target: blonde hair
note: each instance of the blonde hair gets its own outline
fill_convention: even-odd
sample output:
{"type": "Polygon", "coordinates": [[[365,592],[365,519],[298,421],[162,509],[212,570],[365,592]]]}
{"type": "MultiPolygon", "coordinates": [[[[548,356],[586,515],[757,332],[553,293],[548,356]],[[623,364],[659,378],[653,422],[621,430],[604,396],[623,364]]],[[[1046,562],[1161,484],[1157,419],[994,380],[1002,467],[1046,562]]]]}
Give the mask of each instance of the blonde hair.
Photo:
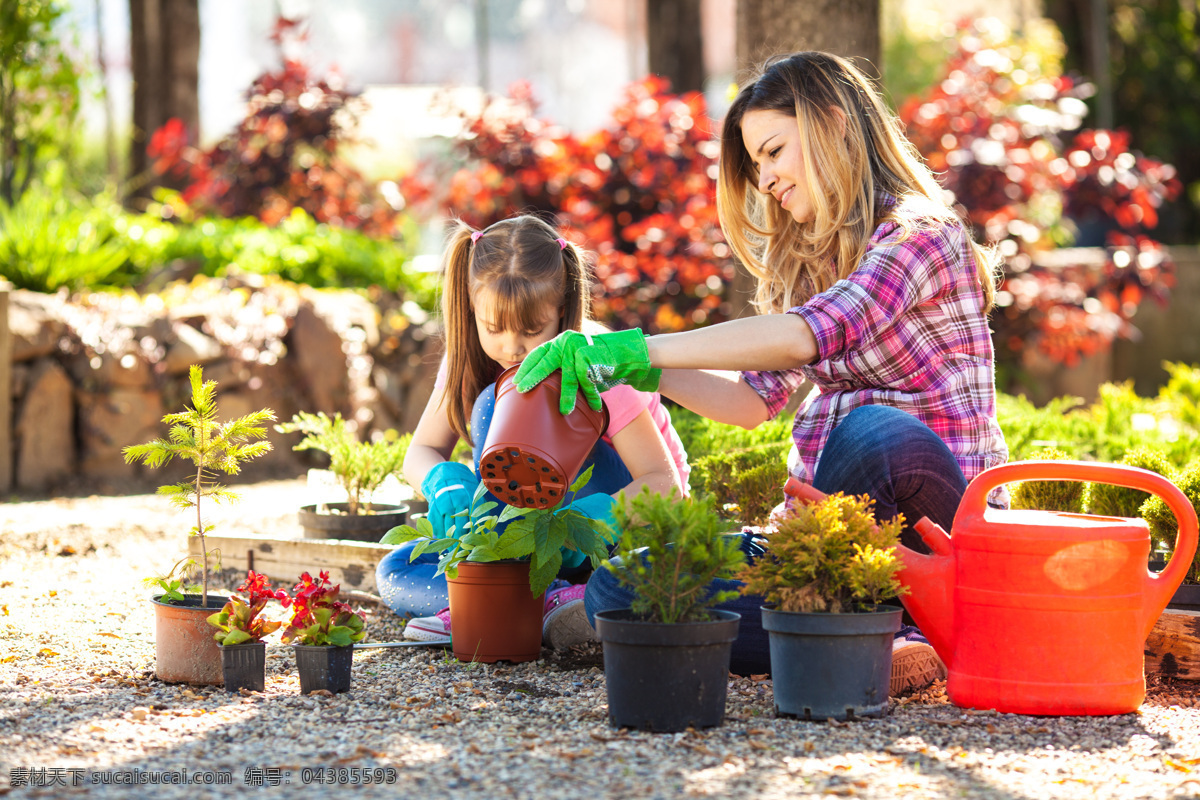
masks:
{"type": "MultiPolygon", "coordinates": [[[[803,52],[770,60],[756,78],[741,89],[724,118],[717,190],[718,212],[724,233],[735,254],[757,279],[754,303],[759,312],[783,311],[800,304],[855,271],[878,224],[886,219],[890,209],[879,207],[879,193],[895,196],[900,203],[915,197],[924,198],[922,218],[947,223],[962,220],[945,202],[940,186],[869,79],[849,61],[825,52],[803,52]],[[800,225],[770,197],[758,191],[758,171],[743,142],[741,127],[745,113],[756,110],[775,110],[796,118],[813,219],[800,225]]],[[[987,312],[994,302],[996,254],[969,240],[987,312]]],[[[913,232],[911,222],[897,218],[907,236],[913,232]]]]}
{"type": "Polygon", "coordinates": [[[449,235],[442,263],[443,291],[441,304],[446,344],[447,375],[446,380],[447,415],[451,426],[463,439],[470,440],[467,428],[470,406],[483,389],[495,380],[499,365],[484,353],[475,322],[474,299],[482,289],[490,292],[494,300],[494,325],[507,330],[538,330],[545,322],[540,316],[548,304],[561,311],[561,330],[579,330],[589,314],[590,284],[582,252],[572,243],[560,244],[558,231],[537,217],[524,215],[497,222],[478,233],[461,221],[456,221],[449,235]]]}

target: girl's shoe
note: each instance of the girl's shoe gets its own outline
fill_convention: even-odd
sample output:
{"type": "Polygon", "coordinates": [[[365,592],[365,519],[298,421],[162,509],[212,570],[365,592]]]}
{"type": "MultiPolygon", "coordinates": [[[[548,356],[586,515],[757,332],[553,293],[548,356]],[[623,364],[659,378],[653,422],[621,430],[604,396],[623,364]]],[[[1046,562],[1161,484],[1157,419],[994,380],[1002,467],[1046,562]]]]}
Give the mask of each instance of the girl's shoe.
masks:
{"type": "Polygon", "coordinates": [[[923,689],[937,680],[947,678],[947,671],[945,665],[920,631],[915,626],[905,626],[894,636],[889,696],[895,697],[904,692],[915,689],[923,689]]]}
{"type": "Polygon", "coordinates": [[[403,638],[407,640],[449,644],[451,640],[451,632],[450,609],[446,607],[432,616],[413,618],[407,623],[403,633],[403,638]]]}
{"type": "Polygon", "coordinates": [[[582,583],[553,589],[547,592],[544,609],[543,630],[543,643],[555,650],[564,650],[574,645],[597,640],[596,633],[588,622],[584,608],[583,598],[586,586],[582,583]]]}

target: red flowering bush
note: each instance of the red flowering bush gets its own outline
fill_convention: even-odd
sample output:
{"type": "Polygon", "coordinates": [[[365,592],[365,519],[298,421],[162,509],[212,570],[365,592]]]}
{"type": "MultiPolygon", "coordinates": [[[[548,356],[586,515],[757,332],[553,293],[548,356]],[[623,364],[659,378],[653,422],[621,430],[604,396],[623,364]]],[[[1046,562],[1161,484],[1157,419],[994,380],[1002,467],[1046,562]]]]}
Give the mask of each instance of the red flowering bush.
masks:
{"type": "Polygon", "coordinates": [[[664,79],[652,76],[628,87],[610,126],[581,139],[535,115],[537,104],[527,83],[512,86],[507,98],[490,98],[476,115],[457,110],[463,121],[462,133],[455,139],[453,160],[427,161],[401,183],[409,206],[456,216],[479,228],[516,213],[539,213],[564,230],[567,236],[596,253],[595,316],[616,328],[641,327],[649,332],[673,331],[726,318],[730,310],[723,293],[733,275],[733,260],[717,224],[714,183],[718,150],[701,93],[670,94],[664,79]]]}
{"type": "Polygon", "coordinates": [[[302,574],[290,597],[285,595],[281,600],[285,608],[291,608],[291,618],[281,637],[281,641],[285,643],[294,641],[298,644],[324,646],[347,646],[363,639],[366,634],[364,627],[364,615],[355,611],[346,603],[339,600],[340,586],[331,584],[328,571],[321,571],[316,582],[307,571],[302,574]]]}
{"type": "Polygon", "coordinates": [[[229,217],[254,216],[271,226],[279,223],[299,208],[316,220],[382,237],[396,233],[397,213],[370,182],[338,155],[339,149],[350,140],[350,129],[362,110],[359,96],[345,89],[336,75],[320,80],[313,78],[303,61],[285,56],[285,47],[304,40],[297,21],[279,18],[271,38],[280,50],[282,67],[258,76],[247,91],[247,113],[236,129],[206,151],[192,145],[182,122],[173,118],[152,135],[148,149],[155,173],[172,176],[182,182],[181,200],[193,214],[229,217]]]}
{"type": "Polygon", "coordinates": [[[946,63],[944,79],[925,96],[909,99],[900,110],[911,138],[974,227],[977,237],[999,248],[1005,269],[992,320],[1000,368],[1020,368],[1024,349],[1034,347],[1057,362],[1072,365],[1081,357],[1108,348],[1115,337],[1133,336],[1132,316],[1146,296],[1163,302],[1173,281],[1172,267],[1158,243],[1146,234],[1158,224],[1158,208],[1181,191],[1173,167],[1131,152],[1127,133],[1098,130],[1079,130],[1068,143],[1063,137],[1080,126],[1090,86],[1056,73],[1061,50],[1056,31],[1031,25],[1029,37],[1018,42],[994,20],[976,20],[960,27],[956,48],[946,63]],[[1082,251],[1060,248],[1075,243],[1081,234],[1090,234],[1104,245],[1104,258],[1087,260],[1082,251]]]}
{"type": "Polygon", "coordinates": [[[266,576],[250,570],[245,581],[236,590],[245,594],[245,598],[235,595],[230,598],[222,609],[207,618],[208,623],[219,629],[213,636],[219,644],[226,646],[260,641],[281,626],[281,621],[268,620],[260,615],[270,600],[284,600],[288,597],[282,590],[272,591],[266,576]]]}

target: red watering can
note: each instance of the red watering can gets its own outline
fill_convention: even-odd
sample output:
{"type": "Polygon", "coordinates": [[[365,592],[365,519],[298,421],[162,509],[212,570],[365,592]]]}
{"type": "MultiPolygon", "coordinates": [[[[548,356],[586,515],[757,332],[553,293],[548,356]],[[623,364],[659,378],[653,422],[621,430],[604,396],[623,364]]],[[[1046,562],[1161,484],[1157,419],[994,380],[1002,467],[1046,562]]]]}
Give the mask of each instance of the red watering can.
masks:
{"type": "MultiPolygon", "coordinates": [[[[948,669],[947,695],[959,707],[1045,715],[1094,715],[1127,713],[1136,710],[1144,698],[1144,641],[1189,568],[1197,546],[1197,514],[1184,494],[1166,478],[1146,470],[1114,464],[1070,461],[1011,462],[982,472],[968,485],[955,516],[952,536],[925,517],[913,526],[933,552],[926,556],[901,546],[901,581],[911,592],[901,600],[948,669]],[[1180,521],[1173,557],[1160,574],[1147,569],[1150,544],[1148,527],[1143,520],[1034,510],[998,510],[987,507],[986,496],[997,486],[1024,479],[1089,481],[1139,489],[1160,496],[1180,521]]],[[[810,501],[824,495],[793,479],[784,491],[810,501]]]]}

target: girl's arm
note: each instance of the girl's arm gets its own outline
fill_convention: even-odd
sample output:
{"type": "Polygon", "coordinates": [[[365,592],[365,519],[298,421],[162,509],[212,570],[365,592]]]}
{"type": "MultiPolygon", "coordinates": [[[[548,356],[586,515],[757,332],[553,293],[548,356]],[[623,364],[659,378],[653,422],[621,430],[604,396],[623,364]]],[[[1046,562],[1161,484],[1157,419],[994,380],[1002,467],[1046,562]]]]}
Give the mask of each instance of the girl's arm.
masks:
{"type": "Polygon", "coordinates": [[[417,424],[403,464],[404,478],[409,485],[419,490],[427,474],[435,465],[449,460],[459,437],[450,425],[443,402],[444,388],[435,388],[417,424]]]}
{"type": "Polygon", "coordinates": [[[688,369],[666,369],[662,374],[659,390],[662,395],[671,399],[688,409],[714,421],[752,429],[768,420],[769,412],[766,403],[748,384],[741,380],[739,373],[688,369]]]}
{"type": "Polygon", "coordinates": [[[673,489],[682,497],[684,491],[677,467],[664,439],[649,411],[644,409],[612,438],[613,446],[631,474],[632,480],[623,490],[629,497],[637,494],[643,486],[649,486],[653,492],[666,495],[673,489]]]}

